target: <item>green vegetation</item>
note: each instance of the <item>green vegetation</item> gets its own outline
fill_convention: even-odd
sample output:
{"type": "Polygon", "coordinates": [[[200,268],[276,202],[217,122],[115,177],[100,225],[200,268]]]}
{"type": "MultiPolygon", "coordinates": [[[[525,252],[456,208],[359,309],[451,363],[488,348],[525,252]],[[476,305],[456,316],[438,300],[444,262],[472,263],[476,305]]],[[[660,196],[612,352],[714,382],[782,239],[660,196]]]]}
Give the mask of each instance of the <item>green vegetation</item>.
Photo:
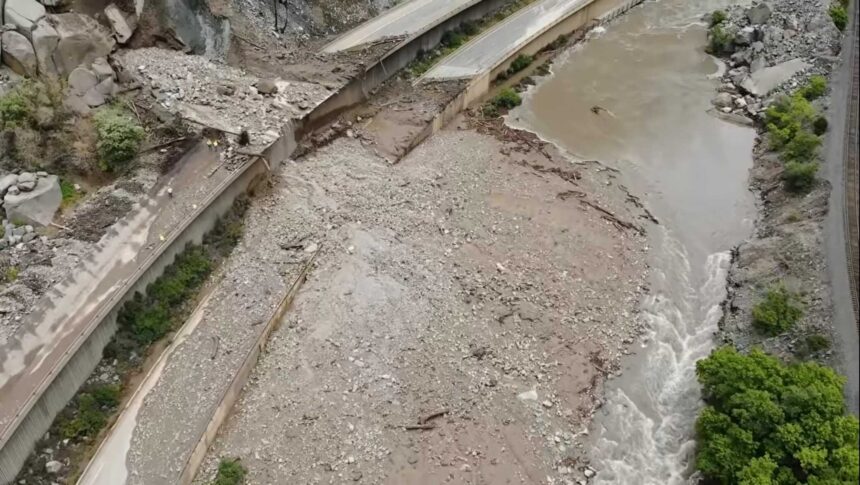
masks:
{"type": "Polygon", "coordinates": [[[797,92],[806,99],[810,101],[814,100],[824,95],[827,89],[827,81],[825,77],[820,75],[812,75],[809,79],[806,85],[800,88],[797,92]]]}
{"type": "Polygon", "coordinates": [[[763,484],[840,484],[857,483],[860,473],[858,466],[858,422],[855,416],[846,416],[842,390],[845,380],[829,368],[813,363],[785,365],[757,348],[744,356],[731,347],[723,347],[697,363],[697,372],[707,406],[700,414],[696,424],[699,443],[696,466],[709,483],[754,485],[763,484]]]}
{"type": "Polygon", "coordinates": [[[847,25],[848,21],[848,17],[846,7],[840,4],[833,4],[829,9],[829,14],[834,24],[840,31],[844,31],[847,25]]]}
{"type": "Polygon", "coordinates": [[[81,197],[81,193],[76,190],[74,184],[65,178],[60,178],[59,183],[62,196],[62,207],[68,207],[74,205],[77,200],[81,197]]]}
{"type": "Polygon", "coordinates": [[[730,54],[733,49],[733,34],[725,29],[719,23],[712,26],[709,30],[709,43],[706,49],[707,52],[715,56],[730,54]]]}
{"type": "Polygon", "coordinates": [[[802,193],[811,190],[815,184],[818,167],[817,157],[822,141],[820,137],[827,129],[827,119],[820,115],[810,101],[819,98],[827,92],[827,82],[823,76],[812,76],[807,84],[790,96],[783,96],[776,100],[766,111],[765,121],[769,144],[771,149],[779,152],[781,158],[786,164],[782,178],[788,191],[802,193]]]}
{"type": "Polygon", "coordinates": [[[805,350],[809,353],[814,353],[822,351],[828,349],[831,345],[830,339],[826,336],[821,334],[813,334],[807,336],[804,341],[805,350]]]}
{"type": "Polygon", "coordinates": [[[814,187],[816,179],[816,175],[818,168],[818,164],[814,162],[792,162],[787,162],[782,176],[786,189],[792,192],[799,193],[805,193],[809,191],[814,187]]]}
{"type": "Polygon", "coordinates": [[[727,19],[727,15],[725,11],[721,10],[715,10],[711,15],[710,27],[713,27],[722,23],[727,19]]]}
{"type": "Polygon", "coordinates": [[[97,138],[96,147],[100,160],[102,169],[106,171],[115,171],[127,165],[136,155],[145,133],[142,127],[129,115],[118,106],[113,106],[97,112],[93,119],[95,125],[97,138]]]}
{"type": "Polygon", "coordinates": [[[223,458],[220,462],[215,480],[210,485],[239,485],[244,483],[247,472],[245,468],[240,462],[238,458],[232,459],[223,458]]]}
{"type": "Polygon", "coordinates": [[[513,60],[507,71],[509,76],[521,71],[528,67],[534,60],[534,56],[523,54],[521,54],[513,60]]]}
{"type": "Polygon", "coordinates": [[[411,77],[419,77],[427,71],[439,60],[448,55],[480,33],[527,5],[535,0],[518,0],[508,4],[491,17],[485,17],[477,21],[467,21],[452,31],[446,32],[440,41],[439,47],[431,51],[420,53],[414,61],[405,69],[411,77]]]}
{"type": "Polygon", "coordinates": [[[520,105],[522,100],[519,94],[514,89],[507,87],[509,88],[504,88],[494,97],[482,106],[483,116],[489,118],[499,116],[503,110],[508,110],[520,105]]]}
{"type": "Polygon", "coordinates": [[[121,386],[117,384],[103,384],[94,387],[77,395],[73,402],[74,406],[71,416],[60,416],[60,431],[62,436],[67,439],[93,437],[103,429],[107,422],[109,414],[118,406],[120,400],[121,386]]]}
{"type": "Polygon", "coordinates": [[[18,84],[0,98],[0,129],[6,130],[22,127],[43,129],[55,126],[62,120],[62,113],[56,109],[62,106],[63,99],[62,86],[57,83],[38,81],[26,79],[18,84]]]}
{"type": "MultiPolygon", "coordinates": [[[[20,272],[19,268],[15,266],[10,266],[5,269],[4,276],[4,282],[13,282],[17,280],[19,276],[20,272]]],[[[4,232],[5,234],[5,227],[4,232]]]]}
{"type": "Polygon", "coordinates": [[[173,315],[178,307],[184,303],[188,297],[194,294],[212,270],[212,262],[205,250],[200,246],[188,246],[165,271],[163,275],[147,287],[145,296],[138,293],[122,307],[118,317],[119,325],[130,330],[132,336],[141,344],[148,344],[164,336],[174,325],[173,315]]]}
{"type": "Polygon", "coordinates": [[[752,322],[755,327],[766,334],[777,335],[793,327],[803,315],[803,309],[796,296],[787,290],[785,286],[781,283],[773,286],[766,291],[764,299],[755,305],[752,310],[752,322]]]}

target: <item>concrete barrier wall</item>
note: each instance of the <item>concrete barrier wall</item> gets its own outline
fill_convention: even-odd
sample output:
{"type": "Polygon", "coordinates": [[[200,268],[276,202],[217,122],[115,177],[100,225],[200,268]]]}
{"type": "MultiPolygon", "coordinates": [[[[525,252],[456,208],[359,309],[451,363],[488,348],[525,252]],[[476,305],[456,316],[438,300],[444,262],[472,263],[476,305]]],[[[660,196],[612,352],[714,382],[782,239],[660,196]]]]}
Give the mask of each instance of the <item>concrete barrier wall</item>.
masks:
{"type": "Polygon", "coordinates": [[[260,355],[264,350],[269,337],[278,326],[306,278],[310,268],[316,257],[318,250],[305,264],[302,270],[263,328],[255,343],[245,357],[239,370],[234,376],[230,384],[225,390],[212,413],[212,417],[200,439],[184,465],[180,478],[179,485],[191,485],[204,459],[209,448],[214,441],[221,426],[227,418],[256,364],[260,355]]]}
{"type": "Polygon", "coordinates": [[[562,35],[566,35],[585,26],[590,22],[595,21],[604,22],[616,17],[644,0],[596,0],[555,25],[550,27],[527,42],[497,65],[485,72],[470,80],[462,92],[450,101],[441,112],[437,113],[427,127],[416,135],[410,143],[407,153],[433,134],[443,128],[460,113],[476,101],[484,97],[490,90],[493,80],[502,72],[507,70],[514,59],[522,53],[533,55],[562,35]]]}
{"type": "Polygon", "coordinates": [[[168,238],[161,248],[149,256],[114,298],[104,303],[103,308],[79,336],[74,347],[68,352],[66,362],[58,362],[56,376],[47,379],[43,387],[35,392],[32,404],[22,410],[22,418],[0,452],[0,483],[6,484],[13,480],[31,452],[36,442],[47,432],[56,416],[68,403],[93,371],[102,357],[102,351],[115,333],[117,316],[123,304],[137,292],[145,292],[146,287],[160,276],[189,243],[200,244],[204,235],[212,229],[219,218],[228,212],[236,199],[265,176],[268,171],[267,162],[278,164],[295,149],[295,138],[291,131],[278,139],[265,151],[271,158],[267,161],[257,157],[225,180],[201,205],[199,210],[188,217],[168,238]]]}
{"type": "Polygon", "coordinates": [[[503,5],[506,0],[483,0],[451,15],[447,19],[433,27],[420,31],[398,44],[391,51],[336,93],[328,98],[304,118],[305,131],[314,130],[345,110],[367,99],[371,92],[398,71],[414,60],[421,52],[431,50],[437,46],[445,32],[456,28],[466,21],[477,20],[503,5]]]}

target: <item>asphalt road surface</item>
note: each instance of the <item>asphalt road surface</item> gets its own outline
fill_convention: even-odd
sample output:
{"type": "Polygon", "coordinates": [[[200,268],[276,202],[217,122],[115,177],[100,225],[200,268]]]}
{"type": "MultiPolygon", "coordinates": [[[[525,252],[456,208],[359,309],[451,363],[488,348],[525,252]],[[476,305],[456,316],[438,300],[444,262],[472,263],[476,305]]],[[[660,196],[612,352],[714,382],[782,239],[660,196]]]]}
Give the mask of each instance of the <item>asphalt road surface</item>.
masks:
{"type": "Polygon", "coordinates": [[[422,30],[428,26],[433,26],[448,18],[455,13],[482,1],[480,0],[410,0],[394,7],[380,15],[351,30],[323,48],[323,52],[330,53],[349,49],[386,38],[413,34],[422,30]]]}
{"type": "Polygon", "coordinates": [[[425,74],[424,79],[445,79],[469,78],[494,67],[529,40],[535,37],[581,8],[589,4],[592,0],[543,0],[517,12],[456,51],[455,53],[443,60],[425,74]]]}

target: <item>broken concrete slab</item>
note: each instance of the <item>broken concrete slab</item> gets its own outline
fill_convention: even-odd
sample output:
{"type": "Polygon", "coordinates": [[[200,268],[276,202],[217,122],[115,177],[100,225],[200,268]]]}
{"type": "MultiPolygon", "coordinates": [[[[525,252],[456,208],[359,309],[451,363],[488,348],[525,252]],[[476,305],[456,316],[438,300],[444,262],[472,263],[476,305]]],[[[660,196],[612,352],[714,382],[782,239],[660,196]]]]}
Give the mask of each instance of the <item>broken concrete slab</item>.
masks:
{"type": "Polygon", "coordinates": [[[35,0],[6,0],[3,10],[4,15],[3,19],[4,23],[14,25],[18,31],[28,38],[37,21],[44,17],[46,13],[45,7],[40,3],[35,0]]]}
{"type": "Polygon", "coordinates": [[[16,31],[5,31],[0,38],[0,42],[2,42],[2,62],[16,73],[22,76],[34,76],[38,73],[37,60],[35,52],[29,40],[20,33],[16,31]]]}
{"type": "Polygon", "coordinates": [[[131,37],[136,27],[136,16],[126,16],[115,4],[111,3],[104,10],[104,14],[112,28],[117,40],[120,44],[125,44],[131,37]]]}
{"type": "Polygon", "coordinates": [[[103,26],[90,16],[74,13],[63,13],[65,14],[49,15],[49,19],[54,26],[59,35],[59,41],[53,58],[60,75],[68,75],[76,68],[82,65],[89,67],[95,59],[101,57],[105,58],[112,52],[116,43],[111,33],[103,26]]]}
{"type": "Polygon", "coordinates": [[[53,55],[59,41],[59,36],[56,30],[43,18],[37,22],[34,29],[31,34],[31,38],[37,61],[38,69],[40,75],[55,77],[57,76],[57,70],[53,60],[53,55]]]}
{"type": "Polygon", "coordinates": [[[46,226],[51,223],[56,212],[60,206],[62,198],[58,177],[51,175],[40,179],[32,191],[15,194],[7,193],[4,199],[4,207],[8,220],[18,221],[35,226],[46,226]]]}
{"type": "Polygon", "coordinates": [[[757,96],[763,96],[767,94],[772,90],[790,79],[798,73],[812,66],[799,58],[787,61],[770,67],[762,68],[754,72],[740,83],[740,87],[750,94],[757,96]]]}

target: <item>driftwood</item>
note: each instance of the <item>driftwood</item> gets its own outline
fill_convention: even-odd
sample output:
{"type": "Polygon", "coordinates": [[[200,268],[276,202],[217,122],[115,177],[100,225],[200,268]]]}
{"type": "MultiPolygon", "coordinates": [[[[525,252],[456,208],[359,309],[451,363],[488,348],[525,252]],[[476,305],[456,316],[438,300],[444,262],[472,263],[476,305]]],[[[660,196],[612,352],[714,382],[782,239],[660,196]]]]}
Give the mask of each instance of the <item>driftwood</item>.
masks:
{"type": "Polygon", "coordinates": [[[620,219],[612,212],[603,208],[595,203],[584,199],[580,199],[580,203],[591,207],[601,213],[602,217],[612,222],[617,226],[635,231],[641,235],[645,235],[645,231],[642,228],[631,223],[620,219]]]}

